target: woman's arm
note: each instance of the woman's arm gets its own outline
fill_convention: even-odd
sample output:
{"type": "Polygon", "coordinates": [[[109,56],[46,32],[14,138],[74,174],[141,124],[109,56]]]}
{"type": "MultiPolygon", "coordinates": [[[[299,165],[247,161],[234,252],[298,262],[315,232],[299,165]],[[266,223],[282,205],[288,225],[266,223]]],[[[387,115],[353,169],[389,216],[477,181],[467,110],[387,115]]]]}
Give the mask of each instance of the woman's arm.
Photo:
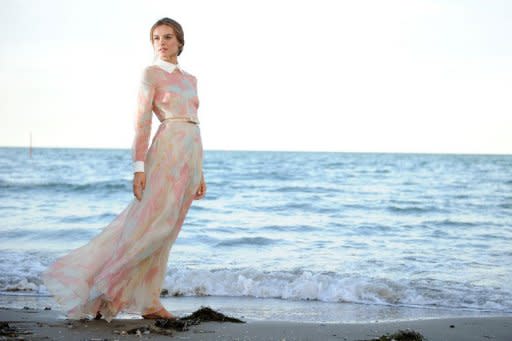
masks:
{"type": "Polygon", "coordinates": [[[151,132],[153,102],[155,91],[155,87],[150,76],[151,67],[147,66],[143,71],[140,82],[137,101],[137,108],[134,125],[135,134],[132,146],[132,155],[133,169],[134,173],[139,172],[144,172],[144,163],[149,144],[149,140],[151,132]]]}
{"type": "Polygon", "coordinates": [[[144,164],[148,148],[151,131],[153,101],[155,92],[155,88],[151,81],[149,67],[146,67],[143,71],[139,86],[137,101],[137,107],[134,124],[135,134],[132,146],[132,157],[134,177],[133,182],[133,192],[135,197],[140,201],[142,198],[142,193],[145,188],[146,180],[144,169],[144,164]]]}

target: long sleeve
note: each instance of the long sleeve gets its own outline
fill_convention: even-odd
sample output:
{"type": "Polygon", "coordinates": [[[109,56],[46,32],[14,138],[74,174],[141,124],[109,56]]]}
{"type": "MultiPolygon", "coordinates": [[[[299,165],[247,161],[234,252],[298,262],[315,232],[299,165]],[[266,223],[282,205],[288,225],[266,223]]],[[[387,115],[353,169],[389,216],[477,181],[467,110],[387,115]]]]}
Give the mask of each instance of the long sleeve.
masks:
{"type": "Polygon", "coordinates": [[[137,101],[137,107],[134,124],[135,134],[132,146],[132,152],[133,172],[144,172],[144,165],[146,154],[148,150],[149,140],[151,132],[152,119],[153,103],[155,91],[155,87],[152,83],[150,75],[150,70],[147,66],[143,71],[139,87],[137,101]]]}

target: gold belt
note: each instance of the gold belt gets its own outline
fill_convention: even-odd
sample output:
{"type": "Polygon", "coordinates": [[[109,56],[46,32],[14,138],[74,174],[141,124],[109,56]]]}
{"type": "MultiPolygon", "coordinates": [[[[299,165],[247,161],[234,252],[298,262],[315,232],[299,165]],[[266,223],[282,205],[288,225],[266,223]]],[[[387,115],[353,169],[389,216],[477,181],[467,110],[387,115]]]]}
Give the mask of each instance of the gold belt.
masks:
{"type": "Polygon", "coordinates": [[[180,121],[192,123],[196,124],[200,124],[198,123],[200,122],[192,118],[182,117],[168,117],[164,119],[160,122],[162,123],[165,121],[180,121]]]}

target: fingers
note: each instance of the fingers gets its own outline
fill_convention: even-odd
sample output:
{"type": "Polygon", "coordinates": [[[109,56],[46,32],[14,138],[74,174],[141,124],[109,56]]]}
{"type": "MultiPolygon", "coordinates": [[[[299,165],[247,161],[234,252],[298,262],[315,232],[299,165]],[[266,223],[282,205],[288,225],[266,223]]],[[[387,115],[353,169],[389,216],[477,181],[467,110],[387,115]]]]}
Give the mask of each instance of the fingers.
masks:
{"type": "Polygon", "coordinates": [[[142,193],[145,188],[146,182],[146,178],[144,173],[142,172],[136,172],[134,176],[133,185],[133,192],[136,198],[140,201],[142,198],[142,193]]]}
{"type": "Polygon", "coordinates": [[[135,184],[133,190],[135,197],[140,201],[142,197],[142,192],[141,185],[139,184],[135,184]]]}
{"type": "Polygon", "coordinates": [[[201,183],[198,190],[196,192],[195,199],[198,200],[204,198],[206,191],[206,184],[203,182],[201,182],[201,183]]]}

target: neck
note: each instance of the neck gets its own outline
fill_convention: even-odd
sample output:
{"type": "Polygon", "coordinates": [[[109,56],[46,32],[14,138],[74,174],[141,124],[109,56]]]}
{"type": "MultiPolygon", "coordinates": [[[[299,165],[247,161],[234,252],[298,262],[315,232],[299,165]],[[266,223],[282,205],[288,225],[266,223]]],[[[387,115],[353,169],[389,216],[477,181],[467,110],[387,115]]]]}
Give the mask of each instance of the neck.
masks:
{"type": "Polygon", "coordinates": [[[177,57],[175,56],[171,57],[159,57],[161,60],[175,64],[178,64],[177,59],[177,57]]]}

